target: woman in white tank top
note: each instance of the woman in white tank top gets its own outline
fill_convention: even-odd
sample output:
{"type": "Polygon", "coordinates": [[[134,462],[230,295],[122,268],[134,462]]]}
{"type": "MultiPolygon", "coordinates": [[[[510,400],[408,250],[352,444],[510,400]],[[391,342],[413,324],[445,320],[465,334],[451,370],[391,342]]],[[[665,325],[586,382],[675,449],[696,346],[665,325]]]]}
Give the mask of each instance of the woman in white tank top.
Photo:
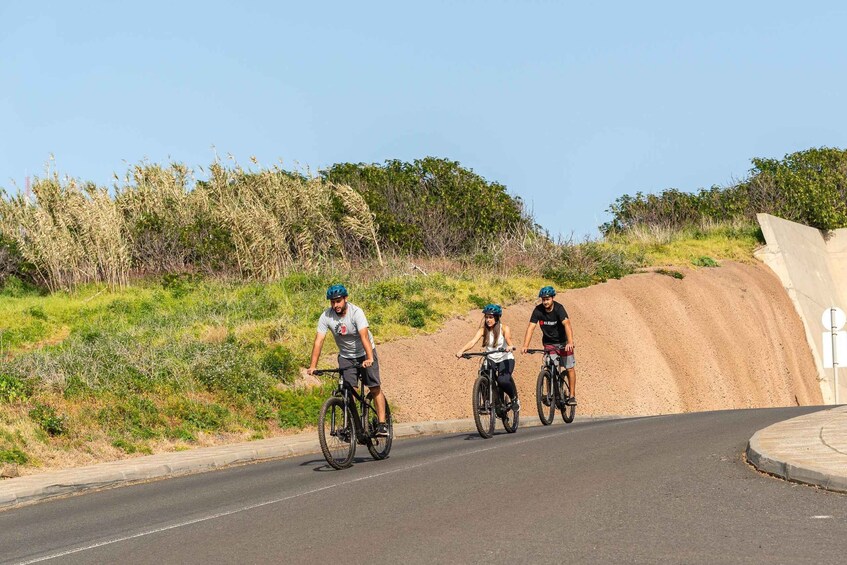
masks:
{"type": "Polygon", "coordinates": [[[471,340],[464,345],[456,354],[457,358],[475,345],[481,338],[486,351],[492,351],[498,349],[504,349],[508,351],[498,352],[488,357],[497,366],[497,381],[500,389],[507,394],[512,401],[513,408],[517,411],[520,407],[517,391],[512,374],[514,370],[515,360],[512,352],[515,348],[512,344],[509,326],[500,323],[502,309],[499,305],[489,304],[483,310],[484,317],[482,325],[471,340]]]}

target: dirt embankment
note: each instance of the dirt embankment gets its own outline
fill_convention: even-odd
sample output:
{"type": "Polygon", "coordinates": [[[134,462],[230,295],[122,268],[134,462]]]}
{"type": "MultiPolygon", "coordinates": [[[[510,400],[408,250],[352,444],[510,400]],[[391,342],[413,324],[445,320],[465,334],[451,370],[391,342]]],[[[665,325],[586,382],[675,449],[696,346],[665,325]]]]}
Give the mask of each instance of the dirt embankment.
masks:
{"type": "MultiPolygon", "coordinates": [[[[562,292],[556,297],[565,305],[573,324],[576,346],[578,415],[645,415],[721,409],[821,404],[822,400],[814,365],[800,320],[776,276],[766,266],[725,262],[718,268],[683,270],[684,280],[657,273],[638,274],[588,288],[562,292]]],[[[470,417],[471,389],[477,366],[476,360],[457,360],[453,354],[472,337],[482,318],[479,310],[449,322],[436,334],[379,345],[384,388],[402,422],[470,417]]],[[[535,383],[541,356],[516,354],[515,377],[526,413],[534,414],[535,383]]],[[[507,307],[502,320],[512,328],[513,343],[520,348],[534,302],[507,307]]],[[[533,347],[540,347],[540,331],[534,331],[533,347]]]]}

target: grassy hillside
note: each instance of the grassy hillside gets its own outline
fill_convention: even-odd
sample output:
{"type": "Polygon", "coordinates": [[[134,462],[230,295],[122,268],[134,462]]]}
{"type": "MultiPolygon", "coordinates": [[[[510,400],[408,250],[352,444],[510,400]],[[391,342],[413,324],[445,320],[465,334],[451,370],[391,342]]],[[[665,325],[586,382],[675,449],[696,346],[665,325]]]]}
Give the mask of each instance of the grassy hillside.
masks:
{"type": "MultiPolygon", "coordinates": [[[[173,449],[236,439],[258,438],[311,424],[329,389],[293,387],[301,367],[307,363],[317,318],[326,304],[322,294],[334,277],[291,275],[274,284],[238,283],[171,277],[112,291],[91,284],[72,291],[44,295],[15,283],[6,284],[0,304],[3,361],[0,365],[0,462],[51,466],[69,458],[82,461],[102,450],[111,455],[173,449]]],[[[543,281],[538,278],[459,277],[414,275],[394,276],[369,282],[344,280],[351,287],[351,300],[365,308],[378,342],[436,329],[447,318],[492,301],[507,303],[530,296],[543,281]]],[[[335,345],[329,339],[324,352],[331,355],[335,345]]]]}
{"type": "MultiPolygon", "coordinates": [[[[645,233],[617,239],[551,248],[552,257],[537,275],[517,267],[511,277],[502,257],[487,264],[477,256],[464,263],[445,261],[425,265],[425,269],[391,269],[338,274],[292,274],[273,283],[239,282],[171,275],[139,282],[117,290],[94,284],[48,294],[10,278],[0,294],[0,462],[33,468],[75,465],[137,453],[148,453],[271,436],[313,424],[319,407],[332,386],[303,388],[295,382],[308,359],[316,321],[326,303],[322,293],[331,282],[344,281],[351,290],[351,301],[365,308],[378,343],[437,330],[446,319],[491,302],[509,304],[533,298],[539,287],[551,283],[561,288],[577,287],[619,277],[649,265],[715,265],[722,259],[748,260],[757,242],[755,229],[717,226],[673,234],[645,233]]],[[[323,352],[331,357],[335,345],[329,339],[323,352]]]]}

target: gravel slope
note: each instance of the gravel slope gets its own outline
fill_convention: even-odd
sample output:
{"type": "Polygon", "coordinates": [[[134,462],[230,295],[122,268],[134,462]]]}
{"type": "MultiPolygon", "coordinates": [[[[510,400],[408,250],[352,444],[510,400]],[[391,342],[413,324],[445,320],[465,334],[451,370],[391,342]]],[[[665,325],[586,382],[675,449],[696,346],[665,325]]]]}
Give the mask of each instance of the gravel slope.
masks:
{"type": "MultiPolygon", "coordinates": [[[[566,306],[573,325],[576,342],[578,415],[630,415],[661,414],[720,409],[822,404],[813,362],[798,315],[776,276],[765,265],[724,262],[719,268],[682,269],[684,280],[657,273],[637,274],[584,289],[564,291],[556,297],[566,306]]],[[[482,318],[479,310],[449,322],[436,334],[378,345],[384,386],[399,419],[405,422],[470,417],[470,398],[477,360],[457,360],[453,354],[472,337],[482,318]]],[[[534,413],[534,387],[541,356],[516,354],[515,378],[524,401],[523,406],[534,413]]],[[[508,306],[502,320],[512,328],[514,345],[520,346],[535,301],[508,306]]],[[[533,346],[540,347],[540,331],[535,331],[533,346]]]]}

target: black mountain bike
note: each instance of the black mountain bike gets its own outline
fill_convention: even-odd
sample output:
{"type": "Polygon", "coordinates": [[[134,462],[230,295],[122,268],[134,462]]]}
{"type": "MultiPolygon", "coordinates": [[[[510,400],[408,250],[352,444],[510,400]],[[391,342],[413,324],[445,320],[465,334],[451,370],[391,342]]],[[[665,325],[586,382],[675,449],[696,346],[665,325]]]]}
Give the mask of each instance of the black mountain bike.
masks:
{"type": "Polygon", "coordinates": [[[570,395],[569,383],[567,377],[567,372],[562,365],[561,357],[543,349],[528,349],[526,353],[544,353],[542,367],[537,379],[536,394],[536,401],[539,418],[544,425],[550,425],[554,421],[556,408],[560,410],[563,419],[566,424],[574,421],[576,406],[569,406],[565,403],[570,395]]]}
{"type": "Polygon", "coordinates": [[[386,417],[389,433],[387,437],[380,437],[375,435],[378,422],[378,416],[372,398],[364,393],[363,368],[357,364],[359,391],[343,380],[341,369],[327,369],[313,371],[319,375],[333,373],[338,373],[338,385],[331,397],[326,400],[320,410],[318,424],[319,440],[322,452],[329,465],[340,470],[351,466],[355,455],[356,443],[365,445],[372,456],[377,460],[386,459],[391,448],[393,437],[393,424],[387,399],[385,405],[386,417]]]}
{"type": "Polygon", "coordinates": [[[501,418],[505,429],[509,433],[516,433],[519,422],[519,413],[512,408],[512,399],[498,388],[496,370],[496,364],[488,358],[491,354],[505,352],[507,349],[499,349],[489,352],[479,352],[465,353],[461,356],[466,359],[475,356],[484,357],[473,387],[473,411],[475,423],[480,436],[486,439],[492,437],[495,427],[495,418],[501,418]]]}

